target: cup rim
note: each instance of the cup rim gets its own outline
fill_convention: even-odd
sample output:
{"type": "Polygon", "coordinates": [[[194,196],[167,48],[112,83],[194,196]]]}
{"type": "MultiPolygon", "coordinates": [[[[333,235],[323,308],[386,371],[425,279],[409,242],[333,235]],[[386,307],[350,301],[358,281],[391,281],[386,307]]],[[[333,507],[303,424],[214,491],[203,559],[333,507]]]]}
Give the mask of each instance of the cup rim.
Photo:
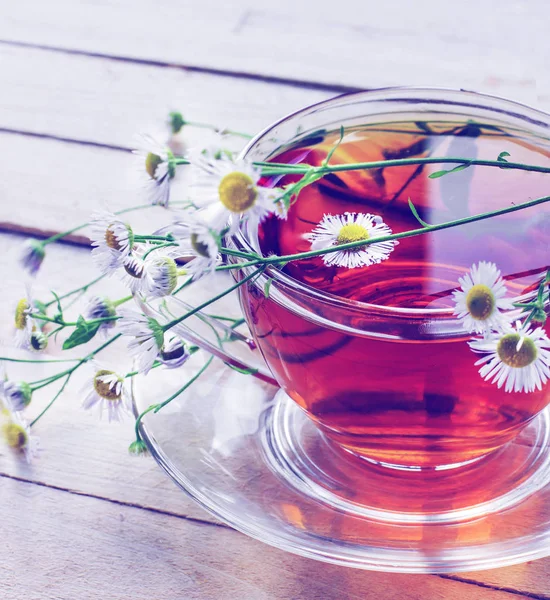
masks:
{"type": "MultiPolygon", "coordinates": [[[[418,102],[420,98],[406,97],[410,95],[426,95],[425,100],[437,104],[453,104],[459,106],[484,109],[525,121],[532,126],[544,128],[550,132],[550,114],[517,101],[475,91],[433,86],[389,86],[367,90],[347,92],[325,100],[308,105],[282,117],[263,129],[250,140],[239,154],[239,160],[245,159],[257,144],[281,124],[317,109],[337,105],[339,101],[359,99],[364,97],[372,101],[405,101],[410,100],[418,102]],[[469,97],[472,101],[466,102],[469,97]]],[[[326,301],[331,304],[381,315],[416,318],[445,317],[450,320],[454,314],[454,308],[414,308],[392,307],[355,300],[317,289],[289,275],[270,265],[260,277],[254,279],[251,284],[263,290],[268,278],[285,286],[316,299],[326,301]]],[[[246,251],[256,251],[240,227],[230,238],[246,251]]],[[[516,298],[520,302],[527,295],[516,298]]]]}

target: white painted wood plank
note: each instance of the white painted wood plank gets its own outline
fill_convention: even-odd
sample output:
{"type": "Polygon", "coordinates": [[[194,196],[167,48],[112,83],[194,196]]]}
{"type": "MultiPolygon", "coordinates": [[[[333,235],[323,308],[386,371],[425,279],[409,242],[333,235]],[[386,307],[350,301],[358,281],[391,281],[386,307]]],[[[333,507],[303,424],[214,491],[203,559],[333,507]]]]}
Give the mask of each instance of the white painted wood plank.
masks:
{"type": "Polygon", "coordinates": [[[376,1],[344,0],[336,6],[330,3],[257,0],[252,4],[244,0],[229,3],[216,0],[194,3],[171,0],[158,6],[124,0],[100,3],[89,0],[78,3],[78,8],[69,0],[53,0],[47,3],[22,0],[16,3],[5,3],[0,6],[0,39],[182,65],[359,87],[420,84],[459,87],[520,97],[533,104],[546,101],[550,93],[550,83],[546,77],[547,29],[550,6],[544,1],[504,3],[493,0],[466,1],[459,6],[443,4],[435,0],[399,1],[384,4],[376,1]]]}
{"type": "MultiPolygon", "coordinates": [[[[171,110],[181,110],[188,120],[211,123],[215,125],[254,134],[288,113],[334,95],[326,92],[229,77],[209,75],[177,69],[150,66],[0,45],[0,75],[2,79],[2,93],[0,97],[0,127],[131,148],[135,143],[134,134],[160,128],[171,110]]],[[[204,143],[205,131],[188,127],[183,137],[189,145],[204,143]]]]}
{"type": "MultiPolygon", "coordinates": [[[[135,458],[128,455],[127,446],[133,438],[131,419],[122,424],[108,424],[83,411],[80,406],[88,373],[83,368],[81,376],[76,376],[54,408],[36,427],[36,434],[41,437],[43,450],[39,459],[29,466],[4,450],[0,449],[0,474],[97,497],[208,522],[216,520],[193,502],[170,481],[151,458],[135,458]]],[[[93,278],[94,273],[90,266],[88,252],[81,248],[59,245],[51,247],[34,287],[37,297],[46,300],[45,293],[49,287],[66,290],[67,285],[76,286],[93,278]]],[[[8,234],[0,234],[0,277],[4,284],[4,291],[0,305],[0,355],[16,356],[12,346],[11,310],[23,291],[23,287],[13,261],[19,238],[8,234]]],[[[535,594],[546,595],[550,576],[550,558],[515,567],[487,572],[465,574],[460,576],[473,582],[535,594]]],[[[8,364],[8,373],[15,378],[38,378],[54,372],[55,365],[46,370],[33,370],[23,365],[8,364]]],[[[29,416],[36,416],[51,397],[46,389],[37,393],[29,409],[29,416]]],[[[98,285],[97,291],[115,297],[125,293],[113,280],[98,285]]],[[[254,546],[259,560],[271,560],[270,549],[254,546]]],[[[108,365],[121,364],[116,349],[102,361],[108,365]]],[[[0,491],[3,508],[15,502],[17,497],[0,491]]],[[[351,572],[337,570],[345,581],[355,581],[355,577],[365,577],[351,572]]],[[[52,347],[47,350],[50,357],[61,357],[59,350],[52,347]]],[[[302,561],[288,556],[284,562],[293,564],[302,561]]],[[[305,561],[304,571],[323,567],[306,566],[312,563],[305,561]]],[[[83,355],[82,349],[75,349],[74,355],[83,355]]]]}
{"type": "Polygon", "coordinates": [[[50,489],[0,478],[0,495],[2,499],[2,535],[0,592],[4,598],[24,598],[28,600],[90,600],[100,598],[131,598],[135,600],[293,600],[365,600],[385,598],[408,600],[442,599],[449,600],[515,600],[524,596],[430,576],[410,576],[358,571],[319,563],[270,548],[228,529],[193,523],[183,520],[50,489]]]}

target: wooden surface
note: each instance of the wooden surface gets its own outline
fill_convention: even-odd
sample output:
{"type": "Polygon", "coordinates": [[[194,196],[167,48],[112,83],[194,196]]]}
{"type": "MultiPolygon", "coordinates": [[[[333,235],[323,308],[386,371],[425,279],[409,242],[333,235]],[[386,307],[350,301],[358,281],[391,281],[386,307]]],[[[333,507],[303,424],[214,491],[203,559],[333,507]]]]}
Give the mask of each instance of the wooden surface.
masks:
{"type": "MultiPolygon", "coordinates": [[[[84,1],[52,0],[46,3],[23,0],[0,3],[0,151],[2,171],[0,182],[0,276],[3,282],[0,353],[16,355],[11,345],[11,308],[24,290],[14,258],[24,237],[13,232],[51,233],[85,220],[93,209],[106,203],[114,209],[139,203],[129,152],[136,132],[159,127],[168,110],[179,108],[189,119],[208,121],[253,133],[288,112],[346,90],[386,85],[419,84],[461,87],[501,95],[550,110],[550,82],[546,71],[548,4],[541,2],[501,2],[482,0],[451,5],[425,0],[386,3],[350,0],[335,4],[256,0],[145,3],[127,0],[84,1]]],[[[444,576],[411,576],[364,572],[326,565],[274,550],[222,525],[185,497],[150,458],[134,459],[125,452],[131,437],[131,423],[107,426],[79,409],[85,374],[74,381],[53,411],[36,427],[45,450],[33,466],[23,464],[8,453],[0,453],[0,504],[2,519],[0,597],[12,600],[169,599],[411,599],[511,600],[524,597],[550,598],[550,559],[492,571],[444,576]]],[[[85,249],[66,244],[51,248],[35,288],[64,288],[88,281],[93,275],[85,249]]],[[[137,222],[162,223],[158,209],[133,217],[137,222]]],[[[191,146],[204,139],[201,130],[187,130],[184,141],[191,146]]],[[[47,397],[37,395],[32,410],[38,414],[47,397]]],[[[25,376],[26,367],[10,368],[10,374],[25,376]]]]}

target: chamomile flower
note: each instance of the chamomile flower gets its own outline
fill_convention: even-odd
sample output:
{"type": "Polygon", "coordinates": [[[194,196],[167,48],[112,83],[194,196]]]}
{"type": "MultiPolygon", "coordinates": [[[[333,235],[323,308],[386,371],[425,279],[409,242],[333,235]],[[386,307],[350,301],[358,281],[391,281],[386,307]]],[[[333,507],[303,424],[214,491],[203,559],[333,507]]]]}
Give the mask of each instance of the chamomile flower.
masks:
{"type": "Polygon", "coordinates": [[[34,332],[37,328],[36,324],[32,316],[34,311],[33,304],[33,300],[29,290],[24,298],[20,299],[15,308],[14,322],[16,331],[15,332],[15,343],[18,347],[28,349],[31,347],[31,338],[34,332]]]}
{"type": "Polygon", "coordinates": [[[93,376],[87,387],[89,391],[82,404],[84,409],[88,410],[98,407],[101,417],[105,412],[109,422],[122,420],[124,413],[131,413],[131,405],[129,393],[126,387],[124,378],[112,371],[97,367],[93,376]]]}
{"type": "Polygon", "coordinates": [[[140,373],[147,374],[150,370],[157,359],[163,347],[165,339],[164,331],[157,320],[149,316],[130,309],[127,309],[119,311],[121,318],[118,322],[119,331],[124,335],[129,337],[128,350],[137,362],[137,369],[140,373]]]}
{"type": "Polygon", "coordinates": [[[112,318],[112,320],[103,321],[99,327],[99,331],[104,334],[107,334],[115,325],[117,320],[112,317],[117,316],[116,308],[113,302],[106,297],[93,296],[95,297],[90,298],[84,310],[83,315],[86,320],[103,319],[112,318]]]}
{"type": "Polygon", "coordinates": [[[490,332],[492,330],[501,330],[511,320],[501,310],[508,310],[513,308],[512,301],[505,298],[506,290],[505,282],[495,264],[482,261],[472,266],[469,273],[459,279],[461,289],[453,292],[453,297],[455,304],[454,312],[463,323],[463,327],[468,331],[481,334],[490,332]]]}
{"type": "Polygon", "coordinates": [[[483,379],[496,383],[499,389],[504,385],[506,392],[532,392],[536,389],[540,391],[550,377],[550,340],[542,328],[533,329],[523,326],[518,320],[516,327],[506,326],[502,332],[484,339],[474,340],[469,343],[473,351],[487,355],[476,362],[476,366],[482,365],[479,372],[483,379]]]}
{"type": "Polygon", "coordinates": [[[220,237],[220,233],[195,214],[179,214],[174,228],[174,232],[180,245],[179,247],[180,253],[189,258],[184,269],[186,273],[196,280],[204,275],[213,273],[218,263],[220,237]]]}
{"type": "MultiPolygon", "coordinates": [[[[311,242],[311,250],[317,250],[330,248],[353,242],[365,241],[392,234],[391,229],[383,222],[381,217],[366,213],[353,213],[347,212],[342,215],[335,215],[325,214],[322,220],[313,231],[305,236],[307,240],[311,242]]],[[[338,250],[322,255],[323,260],[326,265],[353,268],[373,265],[387,259],[397,244],[397,241],[384,241],[350,249],[338,250]]]]}
{"type": "Polygon", "coordinates": [[[43,242],[35,239],[29,239],[24,245],[20,257],[20,263],[27,272],[32,275],[36,275],[45,257],[45,246],[43,242]]]}
{"type": "Polygon", "coordinates": [[[32,397],[32,390],[29,384],[23,381],[18,382],[7,379],[3,367],[0,371],[0,402],[9,412],[19,412],[25,409],[30,404],[32,397]]]}
{"type": "Polygon", "coordinates": [[[259,222],[270,213],[277,211],[276,201],[281,194],[280,190],[259,186],[260,170],[249,161],[242,159],[235,160],[222,153],[215,156],[210,152],[205,152],[195,156],[191,155],[191,164],[193,168],[193,175],[189,192],[194,204],[200,208],[214,205],[218,207],[217,219],[221,219],[225,223],[229,222],[231,231],[235,231],[239,223],[239,216],[244,215],[254,223],[259,222]]]}
{"type": "Polygon", "coordinates": [[[140,148],[133,152],[140,157],[146,183],[146,188],[149,201],[153,205],[168,206],[170,198],[170,194],[171,180],[175,177],[176,169],[174,161],[174,155],[168,146],[164,145],[152,136],[143,134],[140,138],[140,148]]]}
{"type": "Polygon", "coordinates": [[[184,341],[176,335],[171,333],[167,333],[162,347],[157,358],[166,368],[178,368],[186,362],[190,355],[188,348],[184,341]]]}
{"type": "Polygon", "coordinates": [[[39,454],[39,438],[31,434],[31,429],[28,423],[16,413],[10,411],[7,421],[2,426],[1,431],[3,439],[9,448],[16,452],[23,454],[28,464],[39,454]]]}
{"type": "Polygon", "coordinates": [[[174,251],[171,249],[154,251],[145,259],[146,271],[148,272],[149,286],[145,292],[145,296],[154,298],[163,297],[171,294],[177,286],[179,270],[174,258],[174,251]]]}
{"type": "Polygon", "coordinates": [[[91,239],[93,248],[92,253],[92,258],[97,266],[103,273],[108,274],[112,273],[115,269],[122,265],[124,261],[129,255],[132,249],[134,240],[134,235],[131,227],[119,219],[114,214],[107,212],[95,213],[92,217],[91,239]]]}
{"type": "Polygon", "coordinates": [[[133,293],[138,293],[144,297],[149,298],[163,297],[172,293],[177,286],[179,270],[175,259],[179,253],[173,248],[162,248],[157,250],[154,246],[144,246],[143,251],[130,256],[125,261],[123,265],[124,271],[123,280],[133,293]]]}

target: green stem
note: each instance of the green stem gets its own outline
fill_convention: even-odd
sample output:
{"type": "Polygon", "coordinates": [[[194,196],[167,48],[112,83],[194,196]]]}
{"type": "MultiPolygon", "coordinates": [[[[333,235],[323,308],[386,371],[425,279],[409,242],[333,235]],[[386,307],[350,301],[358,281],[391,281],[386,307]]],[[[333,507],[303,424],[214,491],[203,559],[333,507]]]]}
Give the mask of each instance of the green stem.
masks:
{"type": "Polygon", "coordinates": [[[132,294],[112,302],[113,306],[116,307],[117,307],[133,299],[133,294],[132,294]]]}
{"type": "Polygon", "coordinates": [[[67,375],[71,374],[83,364],[87,362],[99,353],[105,348],[121,337],[122,333],[118,333],[106,341],[97,348],[84,357],[80,359],[77,364],[70,368],[49,378],[29,383],[33,392],[48,385],[67,375]]]}
{"type": "Polygon", "coordinates": [[[154,241],[173,242],[174,240],[173,236],[169,235],[165,236],[157,235],[134,235],[134,241],[154,241]]]}
{"type": "MultiPolygon", "coordinates": [[[[296,175],[314,172],[318,174],[332,173],[359,170],[378,169],[382,168],[415,165],[438,164],[448,164],[495,167],[502,169],[516,169],[544,173],[550,173],[550,167],[520,163],[459,157],[420,157],[414,158],[397,159],[332,165],[316,166],[304,164],[291,164],[260,161],[253,162],[254,166],[260,167],[264,176],[288,174],[296,175]]],[[[174,160],[176,165],[190,164],[188,159],[179,158],[174,160]]]]}
{"type": "Polygon", "coordinates": [[[221,133],[222,134],[226,134],[244,138],[247,139],[252,139],[253,137],[252,135],[237,131],[229,129],[222,129],[216,126],[211,124],[192,121],[185,121],[184,126],[193,126],[193,127],[206,129],[221,133]]]}
{"type": "Polygon", "coordinates": [[[58,398],[63,392],[70,379],[72,375],[72,371],[71,373],[67,374],[66,378],[63,384],[53,398],[39,415],[30,423],[31,429],[39,420],[50,408],[55,402],[58,398]]]}
{"type": "MultiPolygon", "coordinates": [[[[441,224],[427,226],[422,228],[356,242],[352,242],[318,250],[295,254],[276,256],[261,259],[261,264],[266,265],[303,259],[310,258],[322,255],[338,250],[347,250],[370,245],[370,244],[402,239],[428,233],[459,226],[514,212],[539,205],[550,201],[550,196],[546,196],[513,206],[464,218],[446,222],[441,224]]],[[[254,255],[250,254],[248,258],[254,258],[254,255]]]]}
{"type": "MultiPolygon", "coordinates": [[[[32,317],[39,320],[58,324],[64,327],[73,327],[77,326],[77,322],[67,322],[61,319],[57,318],[53,318],[43,314],[33,314],[32,317]]],[[[93,324],[94,323],[112,321],[121,318],[117,316],[113,316],[111,317],[105,317],[88,320],[87,323],[93,324]]]]}
{"type": "Polygon", "coordinates": [[[200,311],[211,304],[237,289],[244,284],[263,271],[265,267],[262,266],[254,271],[232,286],[219,294],[203,303],[179,317],[169,322],[163,326],[163,330],[166,331],[176,325],[200,311]]]}
{"type": "Polygon", "coordinates": [[[101,275],[90,282],[80,287],[70,291],[47,303],[44,304],[47,308],[53,304],[57,303],[58,299],[62,300],[71,296],[79,292],[85,292],[92,286],[107,276],[105,275],[101,275]]]}
{"type": "Polygon", "coordinates": [[[142,440],[139,430],[142,419],[150,412],[154,411],[156,413],[159,411],[170,402],[180,395],[186,390],[204,373],[211,363],[214,357],[210,356],[206,363],[201,368],[197,373],[169,398],[161,403],[152,405],[146,409],[136,418],[135,427],[136,440],[142,440]]]}
{"type": "Polygon", "coordinates": [[[14,362],[19,363],[57,363],[76,362],[80,360],[76,358],[72,359],[67,359],[45,360],[18,359],[5,357],[0,357],[0,361],[14,362]]]}
{"type": "MultiPolygon", "coordinates": [[[[87,222],[68,230],[54,235],[42,241],[42,245],[47,245],[55,242],[62,238],[67,236],[88,226],[91,222],[87,222]]],[[[117,211],[113,214],[118,215],[137,210],[140,210],[146,208],[151,208],[152,204],[144,204],[124,209],[117,211]]]]}

